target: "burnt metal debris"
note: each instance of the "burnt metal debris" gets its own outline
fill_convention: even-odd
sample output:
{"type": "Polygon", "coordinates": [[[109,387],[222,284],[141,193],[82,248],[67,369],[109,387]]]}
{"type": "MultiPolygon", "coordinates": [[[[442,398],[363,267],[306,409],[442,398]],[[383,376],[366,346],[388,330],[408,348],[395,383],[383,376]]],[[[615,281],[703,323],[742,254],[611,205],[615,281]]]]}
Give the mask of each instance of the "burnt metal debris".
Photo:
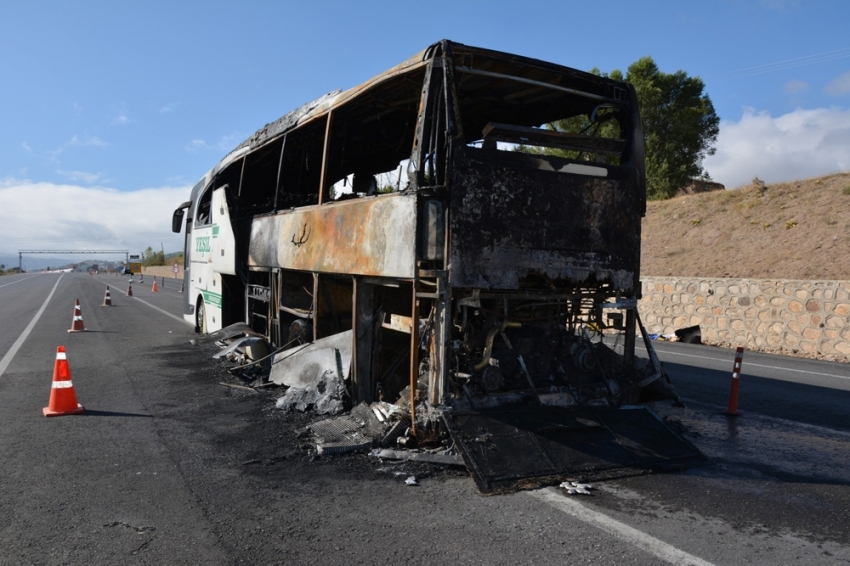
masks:
{"type": "MultiPolygon", "coordinates": [[[[208,212],[232,228],[235,263],[221,273],[221,320],[245,326],[268,342],[270,355],[242,367],[259,368],[287,390],[280,404],[292,410],[313,410],[332,415],[361,405],[361,419],[327,422],[313,431],[324,451],[374,448],[380,458],[410,447],[453,463],[461,457],[483,494],[560,481],[600,478],[620,470],[666,469],[702,459],[698,450],[665,427],[648,409],[625,408],[654,398],[675,396],[638,318],[641,223],[646,201],[643,136],[636,94],[631,85],[551,63],[444,40],[354,89],[328,94],[264,127],[231,153],[194,188],[188,218],[208,212]],[[635,341],[641,334],[650,359],[635,357],[635,341]],[[562,131],[563,124],[582,124],[576,131],[562,131]],[[321,426],[339,428],[337,438],[321,426]]],[[[187,314],[198,299],[187,296],[187,314]]]]}

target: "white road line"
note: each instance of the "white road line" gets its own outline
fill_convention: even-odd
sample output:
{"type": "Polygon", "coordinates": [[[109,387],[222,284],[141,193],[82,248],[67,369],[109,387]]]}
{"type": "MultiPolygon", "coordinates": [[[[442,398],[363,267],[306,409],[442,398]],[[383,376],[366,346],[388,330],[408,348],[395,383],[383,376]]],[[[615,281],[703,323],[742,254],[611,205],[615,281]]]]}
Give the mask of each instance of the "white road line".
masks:
{"type": "MultiPolygon", "coordinates": [[[[850,380],[850,376],[846,376],[824,373],[793,369],[754,363],[748,363],[745,358],[743,367],[756,367],[775,370],[797,373],[841,379],[850,380]]],[[[727,359],[716,358],[707,356],[703,356],[667,351],[655,350],[659,354],[666,354],[683,357],[709,360],[724,363],[733,361],[734,353],[727,359]]],[[[646,351],[644,348],[636,347],[636,350],[646,351]]]]}
{"type": "Polygon", "coordinates": [[[3,285],[0,285],[0,288],[7,286],[9,286],[38,276],[36,275],[32,275],[32,276],[17,280],[10,283],[7,283],[3,285]]]}
{"type": "Polygon", "coordinates": [[[552,506],[557,509],[586,523],[590,524],[671,564],[686,566],[713,566],[712,563],[690,554],[630,526],[620,522],[602,513],[589,509],[575,499],[569,499],[560,494],[554,487],[526,493],[552,506]]]}
{"type": "Polygon", "coordinates": [[[3,375],[13,358],[28,336],[46,308],[64,274],[62,274],[57,280],[53,288],[45,301],[34,317],[6,354],[0,361],[0,378],[3,375]]]}
{"type": "MultiPolygon", "coordinates": [[[[158,311],[163,314],[176,320],[179,322],[187,324],[191,326],[193,325],[181,317],[176,316],[156,306],[133,295],[132,298],[158,311]]],[[[111,286],[103,281],[99,280],[103,285],[111,286]]],[[[117,292],[122,292],[121,290],[116,289],[117,292]]],[[[127,296],[126,292],[122,293],[127,296]]],[[[114,289],[114,286],[110,287],[114,289]]]]}
{"type": "Polygon", "coordinates": [[[181,317],[178,317],[152,304],[137,297],[133,296],[133,298],[142,303],[158,311],[163,314],[176,320],[179,322],[187,324],[191,326],[191,324],[181,317]]]}

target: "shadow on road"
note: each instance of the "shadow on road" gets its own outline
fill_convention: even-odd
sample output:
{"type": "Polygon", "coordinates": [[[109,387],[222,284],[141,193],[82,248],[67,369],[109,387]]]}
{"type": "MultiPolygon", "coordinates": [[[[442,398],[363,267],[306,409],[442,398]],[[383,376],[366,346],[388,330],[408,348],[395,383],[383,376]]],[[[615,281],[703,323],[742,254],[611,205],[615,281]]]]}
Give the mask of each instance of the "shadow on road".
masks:
{"type": "MultiPolygon", "coordinates": [[[[747,375],[745,366],[740,381],[738,408],[743,414],[740,418],[745,419],[747,412],[850,432],[847,416],[847,409],[850,405],[850,391],[747,375]]],[[[728,405],[731,382],[731,372],[700,368],[683,364],[664,362],[664,367],[670,376],[676,391],[682,398],[724,407],[728,405]]]]}
{"type": "Polygon", "coordinates": [[[80,414],[83,416],[95,416],[118,417],[141,417],[152,418],[154,415],[146,414],[130,413],[122,412],[106,411],[86,409],[84,413],[80,414]]]}

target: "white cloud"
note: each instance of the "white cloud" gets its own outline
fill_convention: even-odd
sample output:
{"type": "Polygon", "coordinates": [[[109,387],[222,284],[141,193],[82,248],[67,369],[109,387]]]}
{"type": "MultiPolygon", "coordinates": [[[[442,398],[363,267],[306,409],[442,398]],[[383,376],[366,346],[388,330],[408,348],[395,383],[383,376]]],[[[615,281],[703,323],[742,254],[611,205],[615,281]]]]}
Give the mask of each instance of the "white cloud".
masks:
{"type": "Polygon", "coordinates": [[[32,149],[28,142],[24,141],[22,142],[22,146],[28,154],[31,154],[32,153],[32,149]]]}
{"type": "Polygon", "coordinates": [[[83,139],[80,139],[75,135],[69,143],[70,145],[79,146],[107,147],[108,143],[104,142],[95,136],[87,136],[83,139]]]}
{"type": "MultiPolygon", "coordinates": [[[[49,153],[56,155],[63,153],[67,149],[71,147],[106,147],[109,145],[95,136],[86,136],[81,138],[75,134],[70,140],[64,143],[59,148],[49,153]]],[[[25,147],[29,150],[29,145],[25,147]]]]}
{"type": "Polygon", "coordinates": [[[825,85],[824,90],[829,94],[835,96],[842,96],[850,93],[850,72],[846,72],[825,85]]]}
{"type": "Polygon", "coordinates": [[[791,80],[782,87],[784,91],[789,94],[798,94],[809,90],[810,86],[809,84],[803,81],[795,80],[791,80]]]}
{"type": "Polygon", "coordinates": [[[198,151],[205,150],[214,149],[214,147],[207,144],[204,140],[198,139],[193,139],[185,146],[185,150],[193,153],[198,151]]]}
{"type": "Polygon", "coordinates": [[[218,152],[228,152],[232,150],[240,143],[244,140],[244,136],[240,136],[233,134],[227,136],[223,136],[217,143],[210,144],[202,139],[193,139],[185,146],[185,150],[191,153],[194,153],[199,151],[214,150],[218,152]]]}
{"type": "Polygon", "coordinates": [[[71,181],[80,182],[80,181],[91,184],[100,181],[104,180],[104,173],[91,173],[80,171],[71,170],[71,171],[58,169],[57,173],[67,178],[71,181]]]}
{"type": "Polygon", "coordinates": [[[705,159],[704,166],[714,180],[723,184],[728,188],[735,188],[748,183],[756,176],[767,182],[781,182],[812,177],[850,169],[850,111],[839,108],[819,108],[808,110],[800,109],[775,118],[768,113],[746,108],[739,122],[721,120],[716,154],[705,159]]]}
{"type": "Polygon", "coordinates": [[[166,113],[170,112],[176,108],[179,104],[180,103],[174,103],[163,106],[159,111],[161,113],[166,113]]]}
{"type": "Polygon", "coordinates": [[[125,192],[103,187],[89,188],[71,184],[66,185],[13,179],[0,179],[0,253],[17,254],[18,249],[126,249],[133,253],[139,253],[149,246],[157,250],[163,245],[167,254],[182,249],[183,236],[171,232],[171,217],[175,208],[189,197],[191,186],[154,188],[125,192]]]}
{"type": "Polygon", "coordinates": [[[110,125],[114,126],[117,125],[124,125],[130,123],[132,120],[128,116],[125,104],[121,103],[120,105],[113,105],[113,111],[118,115],[111,121],[110,125]]]}

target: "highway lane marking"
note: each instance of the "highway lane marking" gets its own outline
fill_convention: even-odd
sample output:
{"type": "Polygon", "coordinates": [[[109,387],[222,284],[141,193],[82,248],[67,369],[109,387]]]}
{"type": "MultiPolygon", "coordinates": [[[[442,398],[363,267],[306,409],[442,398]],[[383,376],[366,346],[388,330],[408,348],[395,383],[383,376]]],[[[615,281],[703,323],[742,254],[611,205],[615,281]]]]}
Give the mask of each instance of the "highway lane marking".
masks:
{"type": "MultiPolygon", "coordinates": [[[[786,368],[755,363],[749,363],[745,361],[743,367],[756,367],[804,374],[850,380],[850,377],[833,374],[786,368]]],[[[666,351],[656,350],[658,354],[668,354],[678,356],[715,361],[724,363],[732,360],[732,357],[725,359],[703,356],[666,351]]],[[[646,351],[645,348],[636,347],[636,350],[646,351]]]]}
{"type": "Polygon", "coordinates": [[[31,332],[35,325],[38,321],[46,308],[64,274],[62,274],[57,280],[53,288],[43,304],[34,317],[6,354],[0,361],[0,378],[2,376],[11,362],[17,352],[31,332]]]}
{"type": "Polygon", "coordinates": [[[33,275],[29,277],[28,277],[2,285],[0,285],[0,288],[18,283],[32,278],[37,277],[37,275],[33,275]]]}
{"type": "Polygon", "coordinates": [[[671,564],[694,566],[713,566],[713,564],[679,549],[650,535],[585,506],[577,500],[568,498],[559,493],[556,488],[547,488],[531,492],[527,492],[530,496],[540,500],[569,515],[598,528],[671,564]]]}
{"type": "MultiPolygon", "coordinates": [[[[850,432],[808,423],[747,411],[746,414],[756,418],[771,421],[791,427],[797,427],[807,429],[822,435],[838,435],[850,439],[850,432]]],[[[688,398],[682,398],[681,400],[690,405],[696,405],[714,410],[720,413],[726,410],[728,407],[688,398]]]]}
{"type": "Polygon", "coordinates": [[[191,324],[181,317],[178,317],[152,304],[137,297],[133,296],[134,299],[158,311],[163,314],[176,320],[179,322],[187,324],[191,326],[191,324]]]}
{"type": "MultiPolygon", "coordinates": [[[[191,325],[191,324],[181,317],[178,317],[152,304],[133,295],[132,298],[158,311],[163,314],[180,322],[191,325]]],[[[97,280],[108,287],[111,285],[101,280],[97,280]]],[[[123,292],[126,297],[128,292],[123,292]]],[[[117,290],[118,293],[123,291],[117,290]]]]}

